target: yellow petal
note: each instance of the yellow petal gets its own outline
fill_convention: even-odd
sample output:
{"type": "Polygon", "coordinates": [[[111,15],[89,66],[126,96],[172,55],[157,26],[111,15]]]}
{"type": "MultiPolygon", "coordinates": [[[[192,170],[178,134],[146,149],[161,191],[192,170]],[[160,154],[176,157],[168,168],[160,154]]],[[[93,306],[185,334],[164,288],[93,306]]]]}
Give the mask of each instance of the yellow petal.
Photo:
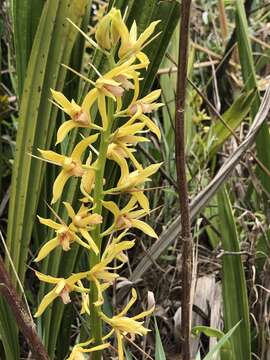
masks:
{"type": "Polygon", "coordinates": [[[60,92],[56,91],[52,89],[51,90],[51,91],[53,98],[64,110],[68,115],[71,115],[72,105],[70,101],[60,92]]]}
{"type": "Polygon", "coordinates": [[[122,317],[120,316],[126,315],[129,310],[133,305],[136,302],[137,298],[137,293],[135,289],[133,287],[132,290],[132,296],[130,300],[124,308],[118,315],[117,313],[117,317],[122,317]]]}
{"type": "Polygon", "coordinates": [[[130,38],[131,42],[134,42],[134,44],[137,40],[137,25],[135,20],[134,20],[130,30],[130,38]]]}
{"type": "Polygon", "coordinates": [[[112,157],[112,158],[119,166],[121,170],[121,172],[119,182],[121,182],[121,181],[124,177],[128,176],[129,172],[129,170],[127,162],[124,157],[119,156],[116,152],[113,152],[112,157]]]}
{"type": "Polygon", "coordinates": [[[64,226],[61,224],[56,223],[56,222],[50,219],[46,219],[39,216],[37,216],[41,224],[43,224],[53,229],[58,230],[64,226]]]}
{"type": "Polygon", "coordinates": [[[115,112],[117,113],[121,110],[122,106],[122,98],[123,97],[119,96],[116,98],[117,104],[117,106],[115,112]]]}
{"type": "Polygon", "coordinates": [[[152,175],[157,172],[160,167],[163,164],[161,163],[155,163],[157,164],[152,164],[140,172],[141,177],[146,178],[150,177],[152,175]]]}
{"type": "Polygon", "coordinates": [[[122,18],[120,10],[116,10],[112,18],[112,22],[114,26],[119,34],[121,38],[121,41],[124,42],[128,41],[129,37],[129,31],[122,18]]]}
{"type": "Polygon", "coordinates": [[[66,202],[63,202],[64,205],[67,211],[69,217],[72,219],[74,218],[76,214],[75,213],[75,212],[72,207],[70,203],[66,202]]]}
{"type": "Polygon", "coordinates": [[[81,272],[74,274],[73,274],[68,278],[64,281],[69,285],[71,286],[73,285],[78,281],[82,279],[87,277],[89,275],[89,271],[85,271],[87,272],[81,272]]]}
{"type": "Polygon", "coordinates": [[[149,207],[149,203],[148,199],[143,192],[144,191],[134,191],[133,193],[132,191],[132,196],[134,196],[137,200],[140,205],[144,210],[147,213],[149,213],[150,209],[149,207]]]}
{"type": "MultiPolygon", "coordinates": [[[[127,153],[129,158],[137,169],[140,171],[143,169],[142,166],[137,160],[134,155],[133,155],[131,150],[134,150],[127,147],[125,147],[126,153],[127,153]]],[[[126,177],[129,174],[125,174],[126,177]]],[[[118,181],[121,182],[121,180],[118,181]]]]}
{"type": "Polygon", "coordinates": [[[152,314],[155,309],[155,306],[154,306],[148,310],[145,311],[131,318],[134,320],[137,320],[150,315],[151,314],[152,314]]]}
{"type": "Polygon", "coordinates": [[[133,208],[134,210],[134,205],[136,204],[137,200],[136,198],[132,197],[131,198],[127,204],[121,211],[121,213],[129,213],[133,208]]]}
{"type": "Polygon", "coordinates": [[[59,128],[57,132],[57,140],[56,145],[62,142],[68,133],[74,128],[80,127],[80,124],[75,122],[76,121],[70,120],[69,121],[65,121],[59,128]]]}
{"type": "Polygon", "coordinates": [[[108,119],[107,115],[106,104],[105,95],[100,92],[99,91],[98,100],[98,105],[99,111],[102,121],[102,126],[105,132],[108,127],[108,119]]]}
{"type": "Polygon", "coordinates": [[[95,38],[100,47],[107,50],[110,50],[113,44],[112,45],[111,36],[111,22],[112,20],[110,14],[106,14],[108,15],[102,17],[98,23],[96,29],[95,34],[95,38]]]}
{"type": "Polygon", "coordinates": [[[146,103],[149,104],[153,102],[159,98],[161,94],[161,89],[156,89],[158,90],[155,90],[150,93],[144,97],[140,100],[142,103],[146,103]]]}
{"type": "Polygon", "coordinates": [[[155,29],[155,28],[160,21],[161,20],[157,20],[157,21],[152,22],[144,31],[139,37],[137,43],[138,48],[141,48],[142,46],[153,33],[155,29]]]}
{"type": "Polygon", "coordinates": [[[116,330],[115,333],[116,333],[118,348],[118,360],[124,360],[123,342],[122,336],[120,332],[121,331],[116,330]]]}
{"type": "Polygon", "coordinates": [[[148,57],[145,53],[141,52],[138,52],[136,55],[137,58],[140,62],[140,67],[136,67],[139,68],[146,68],[147,70],[149,63],[150,65],[150,62],[148,57]]]}
{"type": "Polygon", "coordinates": [[[93,352],[103,350],[109,347],[110,345],[109,343],[105,343],[105,344],[98,345],[92,348],[88,349],[82,349],[81,351],[85,353],[93,352]]]}
{"type": "Polygon", "coordinates": [[[138,99],[140,88],[139,83],[139,79],[135,71],[133,76],[134,84],[134,94],[130,105],[131,105],[136,102],[137,98],[138,99]]]}
{"type": "Polygon", "coordinates": [[[81,156],[88,146],[96,141],[99,135],[100,134],[94,134],[84,139],[77,144],[71,154],[72,159],[76,160],[80,160],[81,156]]]}
{"type": "Polygon", "coordinates": [[[38,150],[41,154],[42,158],[49,161],[59,165],[61,166],[63,162],[65,157],[62,155],[50,150],[44,150],[38,149],[38,150]]]}
{"type": "Polygon", "coordinates": [[[54,183],[53,188],[53,198],[51,202],[53,204],[59,199],[61,195],[66,182],[71,176],[69,173],[63,170],[62,170],[57,177],[54,183]]]}
{"type": "Polygon", "coordinates": [[[95,180],[95,170],[91,169],[85,171],[82,177],[81,184],[81,190],[85,191],[83,192],[84,196],[86,191],[87,194],[90,194],[92,190],[95,180]]]}
{"type": "Polygon", "coordinates": [[[88,249],[89,250],[90,250],[90,246],[83,241],[77,236],[75,236],[75,241],[80,245],[88,249]]]}
{"type": "Polygon", "coordinates": [[[140,230],[149,236],[154,238],[158,238],[158,237],[154,230],[146,223],[142,221],[137,219],[133,219],[132,222],[133,227],[138,229],[140,230]]]}
{"type": "Polygon", "coordinates": [[[43,245],[34,261],[37,262],[38,262],[43,259],[54,249],[59,245],[59,242],[56,236],[55,238],[49,241],[43,245]]]}
{"type": "Polygon", "coordinates": [[[80,229],[80,232],[82,235],[88,242],[91,248],[92,248],[96,255],[100,254],[99,253],[99,250],[96,244],[87,230],[84,229],[80,229]]]}
{"type": "Polygon", "coordinates": [[[114,202],[110,201],[103,201],[102,203],[104,207],[110,211],[114,216],[116,218],[120,215],[120,211],[118,207],[114,202]]]}
{"type": "Polygon", "coordinates": [[[89,91],[85,97],[82,104],[82,109],[87,112],[88,114],[93,104],[96,101],[97,97],[97,89],[93,89],[89,91]]]}
{"type": "MultiPolygon", "coordinates": [[[[135,61],[135,57],[130,57],[129,59],[122,64],[113,68],[113,69],[106,73],[103,77],[104,80],[104,78],[107,80],[114,78],[121,74],[122,74],[130,68],[131,64],[135,61]]],[[[118,85],[120,84],[116,82],[112,83],[112,82],[109,84],[114,85],[118,85]]]]}
{"type": "Polygon", "coordinates": [[[43,298],[39,306],[37,311],[34,316],[34,317],[38,317],[41,316],[46,309],[58,296],[55,292],[56,291],[52,290],[43,298]]]}
{"type": "Polygon", "coordinates": [[[156,124],[148,117],[142,114],[140,117],[141,121],[147,126],[149,130],[157,136],[160,141],[161,138],[161,134],[160,130],[156,124]]]}
{"type": "Polygon", "coordinates": [[[54,277],[47,275],[43,274],[37,271],[35,271],[35,275],[39,278],[39,280],[47,283],[56,284],[61,280],[63,279],[61,278],[54,277]]]}

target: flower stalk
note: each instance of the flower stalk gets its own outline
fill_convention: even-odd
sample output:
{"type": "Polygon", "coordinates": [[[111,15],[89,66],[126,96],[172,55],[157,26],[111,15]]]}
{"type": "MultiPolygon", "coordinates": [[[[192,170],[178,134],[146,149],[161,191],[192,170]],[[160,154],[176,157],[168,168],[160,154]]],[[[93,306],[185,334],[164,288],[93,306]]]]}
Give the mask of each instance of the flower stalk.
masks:
{"type": "MultiPolygon", "coordinates": [[[[114,106],[112,99],[109,99],[108,104],[108,126],[106,130],[101,136],[101,140],[99,150],[99,155],[95,177],[95,187],[94,191],[93,202],[95,209],[95,213],[102,215],[102,202],[104,197],[103,182],[104,175],[110,136],[114,118],[113,114],[114,106]]],[[[98,298],[98,291],[95,284],[91,282],[90,293],[90,327],[93,332],[93,336],[97,345],[102,342],[102,321],[99,315],[99,308],[94,305],[98,298]]],[[[92,236],[99,250],[99,254],[92,253],[91,251],[89,256],[90,266],[92,267],[99,263],[100,259],[100,254],[102,242],[101,230],[101,226],[99,223],[92,232],[92,236]]],[[[96,351],[93,355],[93,360],[97,360],[101,358],[101,353],[96,351]]]]}

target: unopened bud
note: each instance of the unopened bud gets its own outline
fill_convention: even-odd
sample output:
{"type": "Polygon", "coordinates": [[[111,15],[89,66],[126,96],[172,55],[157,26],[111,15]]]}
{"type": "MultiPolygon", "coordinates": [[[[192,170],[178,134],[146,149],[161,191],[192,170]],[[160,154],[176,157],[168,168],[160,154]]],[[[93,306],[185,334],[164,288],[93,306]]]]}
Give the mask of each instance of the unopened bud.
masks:
{"type": "Polygon", "coordinates": [[[117,10],[113,8],[108,14],[101,19],[97,26],[96,31],[95,37],[97,42],[100,47],[104,49],[109,50],[113,47],[114,47],[118,40],[119,36],[117,31],[112,21],[113,17],[114,17],[117,10]]]}

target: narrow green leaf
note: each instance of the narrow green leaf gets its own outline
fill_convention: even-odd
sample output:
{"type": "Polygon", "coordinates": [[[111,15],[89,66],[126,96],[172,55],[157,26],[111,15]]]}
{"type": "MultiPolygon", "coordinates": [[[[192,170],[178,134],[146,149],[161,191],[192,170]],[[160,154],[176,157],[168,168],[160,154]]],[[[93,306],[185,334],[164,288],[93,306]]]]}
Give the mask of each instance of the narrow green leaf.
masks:
{"type": "MultiPolygon", "coordinates": [[[[251,115],[253,120],[258,110],[260,103],[260,98],[257,85],[256,75],[254,62],[253,58],[248,25],[243,0],[235,0],[236,18],[236,26],[238,46],[242,73],[247,92],[248,91],[253,89],[257,89],[256,94],[253,104],[251,106],[251,115]]],[[[264,123],[257,136],[256,145],[258,157],[267,168],[270,169],[270,152],[265,150],[269,146],[270,140],[270,136],[268,127],[266,123],[264,123]]],[[[262,184],[267,191],[270,192],[270,183],[268,175],[260,169],[257,169],[262,184]]]]}
{"type": "Polygon", "coordinates": [[[222,243],[222,247],[225,253],[222,258],[222,281],[224,312],[224,318],[225,330],[231,328],[237,323],[242,322],[231,338],[233,354],[233,358],[241,360],[247,360],[251,359],[251,342],[248,301],[246,284],[243,265],[240,254],[235,254],[240,251],[239,241],[236,226],[234,219],[233,212],[228,194],[224,187],[218,192],[218,204],[220,223],[220,227],[222,230],[221,239],[222,243]]]}
{"type": "MultiPolygon", "coordinates": [[[[13,171],[9,209],[8,234],[7,244],[16,269],[23,283],[27,266],[27,260],[29,252],[29,246],[35,215],[44,174],[44,164],[31,157],[30,153],[35,153],[37,147],[48,148],[52,139],[57,111],[48,100],[50,96],[50,87],[62,90],[66,72],[61,66],[62,62],[68,63],[77,33],[71,25],[66,21],[66,16],[79,24],[84,13],[87,0],[81,0],[74,2],[70,0],[58,0],[45,2],[39,25],[36,34],[30,57],[19,114],[19,125],[16,144],[16,151],[13,171]]],[[[17,340],[17,333],[9,334],[7,329],[2,332],[0,337],[9,336],[17,340]]],[[[4,312],[5,308],[1,308],[0,313],[4,312]]],[[[8,321],[13,322],[12,317],[8,321]]],[[[16,356],[11,358],[15,360],[16,356]]]]}
{"type": "Polygon", "coordinates": [[[44,0],[13,0],[12,3],[13,25],[14,33],[16,60],[17,88],[17,93],[19,98],[22,96],[23,86],[26,75],[27,66],[31,51],[32,46],[37,28],[44,4],[44,0]]]}
{"type": "Polygon", "coordinates": [[[156,318],[154,318],[155,328],[155,360],[166,360],[165,352],[163,347],[159,331],[157,323],[156,318]]]}
{"type": "Polygon", "coordinates": [[[253,102],[255,95],[253,89],[246,94],[239,96],[231,106],[222,116],[224,122],[229,127],[226,127],[218,118],[215,124],[211,127],[208,134],[208,138],[214,138],[214,141],[206,140],[206,144],[208,141],[211,145],[208,151],[209,153],[209,158],[212,158],[220,147],[232,134],[229,129],[235,131],[248,114],[250,110],[250,107],[253,102]]]}
{"type": "MultiPolygon", "coordinates": [[[[218,342],[204,358],[203,360],[212,360],[214,355],[219,351],[221,350],[221,349],[228,340],[231,339],[231,338],[240,324],[240,322],[238,322],[235,326],[228,331],[218,342]]],[[[232,358],[235,359],[239,359],[237,358],[232,358]]]]}

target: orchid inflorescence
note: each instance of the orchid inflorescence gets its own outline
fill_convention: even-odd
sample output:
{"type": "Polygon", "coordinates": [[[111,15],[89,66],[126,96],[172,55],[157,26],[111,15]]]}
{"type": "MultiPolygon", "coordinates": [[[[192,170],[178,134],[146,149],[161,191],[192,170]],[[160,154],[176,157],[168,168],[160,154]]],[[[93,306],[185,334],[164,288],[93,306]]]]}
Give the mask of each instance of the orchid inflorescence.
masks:
{"type": "Polygon", "coordinates": [[[109,338],[115,333],[118,346],[118,359],[124,359],[123,340],[126,335],[145,335],[149,330],[143,326],[143,321],[137,321],[152,313],[153,308],[133,317],[128,317],[127,313],[137,298],[136,290],[132,288],[132,297],[124,309],[116,315],[109,317],[101,311],[104,300],[104,291],[114,283],[119,276],[116,270],[122,267],[128,259],[125,252],[134,246],[135,240],[126,240],[129,229],[136,228],[151,237],[157,238],[155,231],[141,219],[150,212],[149,202],[144,191],[144,184],[150,180],[150,176],[157,172],[161,164],[153,164],[144,168],[134,156],[136,143],[149,141],[145,134],[150,131],[160,139],[160,131],[156,124],[147,115],[163,105],[156,102],[160,95],[160,90],[156,90],[139,99],[140,85],[140,71],[148,68],[149,59],[142,49],[156,36],[152,36],[158,21],[153,22],[137,39],[137,29],[135,21],[129,31],[119,10],[113,8],[99,22],[96,29],[95,41],[91,39],[91,44],[107,56],[109,70],[102,76],[96,68],[98,79],[94,82],[90,80],[92,87],[80,105],[73,100],[69,101],[61,92],[52,90],[53,103],[68,115],[69,119],[60,126],[57,133],[57,144],[61,143],[74,128],[83,128],[95,133],[84,138],[78,143],[70,154],[60,154],[50,150],[39,150],[42,159],[62,168],[53,185],[52,205],[58,201],[69,178],[75,177],[80,179],[80,189],[83,195],[79,211],[75,211],[70,203],[63,202],[70,222],[66,223],[56,215],[57,221],[39,217],[39,221],[55,231],[55,237],[43,245],[34,261],[41,261],[56,248],[61,246],[63,251],[68,251],[75,242],[89,252],[90,269],[65,278],[49,276],[36,271],[36,276],[42,281],[53,285],[53,289],[42,299],[35,316],[40,316],[57,297],[61,298],[64,304],[71,302],[70,293],[75,292],[81,294],[81,313],[87,313],[90,317],[92,336],[90,340],[75,345],[68,359],[73,360],[84,359],[84,353],[98,352],[110,346],[109,338]],[[120,168],[120,176],[115,188],[106,188],[104,177],[106,160],[114,161],[120,168]],[[127,197],[126,205],[120,208],[115,201],[107,200],[108,195],[113,198],[122,193],[127,197]],[[101,121],[100,126],[94,123],[91,112],[95,103],[97,106],[101,121]],[[112,224],[106,228],[102,215],[105,210],[113,214],[112,224]],[[132,98],[127,108],[123,108],[122,98],[126,92],[132,92],[132,98]],[[97,321],[107,325],[111,330],[105,336],[98,328],[97,321]],[[101,255],[102,240],[108,236],[107,245],[101,255]],[[99,147],[93,150],[94,143],[99,143],[99,147]]]}

